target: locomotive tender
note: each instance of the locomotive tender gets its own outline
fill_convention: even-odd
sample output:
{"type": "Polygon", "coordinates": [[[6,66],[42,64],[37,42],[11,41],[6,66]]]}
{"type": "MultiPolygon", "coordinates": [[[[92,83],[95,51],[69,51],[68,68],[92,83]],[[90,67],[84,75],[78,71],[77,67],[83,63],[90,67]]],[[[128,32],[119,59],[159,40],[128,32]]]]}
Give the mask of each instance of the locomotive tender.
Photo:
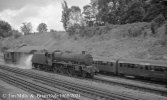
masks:
{"type": "Polygon", "coordinates": [[[56,51],[54,52],[38,52],[34,53],[33,57],[32,58],[32,64],[33,68],[40,69],[48,70],[52,70],[56,73],[66,74],[70,76],[76,76],[74,75],[85,77],[89,77],[93,78],[93,77],[95,73],[96,69],[93,65],[92,67],[93,60],[92,56],[88,54],[79,54],[71,53],[56,51]]]}

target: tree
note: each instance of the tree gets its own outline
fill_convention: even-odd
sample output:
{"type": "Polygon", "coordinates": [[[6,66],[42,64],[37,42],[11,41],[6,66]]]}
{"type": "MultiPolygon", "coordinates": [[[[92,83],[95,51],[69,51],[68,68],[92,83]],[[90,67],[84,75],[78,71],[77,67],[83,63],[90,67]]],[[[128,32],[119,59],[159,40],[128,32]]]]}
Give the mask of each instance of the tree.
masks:
{"type": "Polygon", "coordinates": [[[167,6],[167,1],[163,0],[149,0],[151,1],[147,4],[146,13],[143,19],[144,21],[148,21],[149,22],[161,14],[165,17],[166,20],[167,18],[167,8],[166,4],[167,6]]]}
{"type": "Polygon", "coordinates": [[[0,22],[0,37],[7,37],[11,35],[12,35],[10,31],[12,30],[11,25],[9,23],[2,20],[0,22]]]}
{"type": "Polygon", "coordinates": [[[97,0],[98,2],[97,1],[98,8],[98,12],[99,10],[97,17],[100,22],[104,22],[104,23],[108,22],[108,14],[110,10],[109,5],[108,4],[112,1],[110,0],[97,0]]]}
{"type": "Polygon", "coordinates": [[[121,20],[123,24],[129,23],[140,22],[141,22],[144,16],[145,12],[145,10],[141,1],[139,0],[135,1],[134,1],[128,4],[128,7],[126,11],[125,10],[126,14],[125,12],[123,17],[122,15],[122,20],[121,20]]]}
{"type": "Polygon", "coordinates": [[[63,8],[62,13],[62,17],[61,21],[63,24],[64,29],[67,30],[67,25],[69,21],[69,19],[70,9],[69,9],[66,1],[65,0],[62,4],[62,10],[63,8]]]}
{"type": "Polygon", "coordinates": [[[24,35],[27,35],[31,33],[32,29],[32,25],[29,21],[28,23],[21,23],[23,24],[20,28],[22,33],[23,31],[24,35]]]}
{"type": "Polygon", "coordinates": [[[47,25],[44,23],[40,23],[37,28],[38,33],[39,32],[43,32],[41,33],[46,32],[47,32],[47,25]]]}
{"type": "Polygon", "coordinates": [[[85,22],[86,20],[87,26],[92,26],[96,19],[96,14],[95,16],[94,11],[91,5],[85,5],[83,8],[83,13],[81,13],[85,16],[84,17],[85,22]]]}
{"type": "Polygon", "coordinates": [[[82,18],[81,13],[81,9],[77,6],[73,6],[70,8],[69,17],[69,24],[70,24],[74,25],[75,23],[80,24],[81,18],[82,18]]]}

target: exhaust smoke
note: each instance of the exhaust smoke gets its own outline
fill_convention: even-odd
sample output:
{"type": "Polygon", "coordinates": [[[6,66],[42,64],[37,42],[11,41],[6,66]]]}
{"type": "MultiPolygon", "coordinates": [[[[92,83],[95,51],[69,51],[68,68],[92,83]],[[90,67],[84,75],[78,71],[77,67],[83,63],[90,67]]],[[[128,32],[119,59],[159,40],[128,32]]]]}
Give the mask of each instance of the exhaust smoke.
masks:
{"type": "Polygon", "coordinates": [[[5,63],[4,61],[0,63],[7,65],[11,67],[15,67],[23,69],[32,69],[32,64],[31,60],[33,56],[32,54],[26,55],[28,54],[25,54],[21,55],[21,56],[18,60],[16,64],[10,64],[12,63],[8,64],[10,63],[5,63]]]}
{"type": "Polygon", "coordinates": [[[24,69],[32,69],[32,64],[31,60],[33,56],[34,55],[31,54],[27,55],[22,55],[20,58],[19,62],[18,63],[18,67],[24,69]]]}

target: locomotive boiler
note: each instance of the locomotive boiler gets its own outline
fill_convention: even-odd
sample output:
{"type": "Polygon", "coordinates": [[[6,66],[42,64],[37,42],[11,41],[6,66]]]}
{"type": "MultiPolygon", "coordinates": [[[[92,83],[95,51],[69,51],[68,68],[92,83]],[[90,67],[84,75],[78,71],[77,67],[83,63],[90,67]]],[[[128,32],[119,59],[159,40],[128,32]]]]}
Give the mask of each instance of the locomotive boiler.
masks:
{"type": "Polygon", "coordinates": [[[96,70],[96,69],[93,65],[92,67],[93,60],[92,56],[88,54],[79,54],[63,52],[37,52],[33,54],[32,62],[33,68],[36,68],[46,70],[51,70],[55,72],[56,73],[66,74],[70,76],[75,76],[90,77],[92,78],[93,77],[96,70]]]}

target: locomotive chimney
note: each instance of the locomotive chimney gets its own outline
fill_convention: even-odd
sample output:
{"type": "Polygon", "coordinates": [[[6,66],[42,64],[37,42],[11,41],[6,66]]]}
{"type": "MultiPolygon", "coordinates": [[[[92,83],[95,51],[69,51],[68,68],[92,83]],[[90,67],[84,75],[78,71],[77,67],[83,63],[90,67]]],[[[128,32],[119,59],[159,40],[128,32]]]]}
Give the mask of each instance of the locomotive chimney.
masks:
{"type": "Polygon", "coordinates": [[[82,51],[82,54],[86,54],[86,51],[82,51]]]}

